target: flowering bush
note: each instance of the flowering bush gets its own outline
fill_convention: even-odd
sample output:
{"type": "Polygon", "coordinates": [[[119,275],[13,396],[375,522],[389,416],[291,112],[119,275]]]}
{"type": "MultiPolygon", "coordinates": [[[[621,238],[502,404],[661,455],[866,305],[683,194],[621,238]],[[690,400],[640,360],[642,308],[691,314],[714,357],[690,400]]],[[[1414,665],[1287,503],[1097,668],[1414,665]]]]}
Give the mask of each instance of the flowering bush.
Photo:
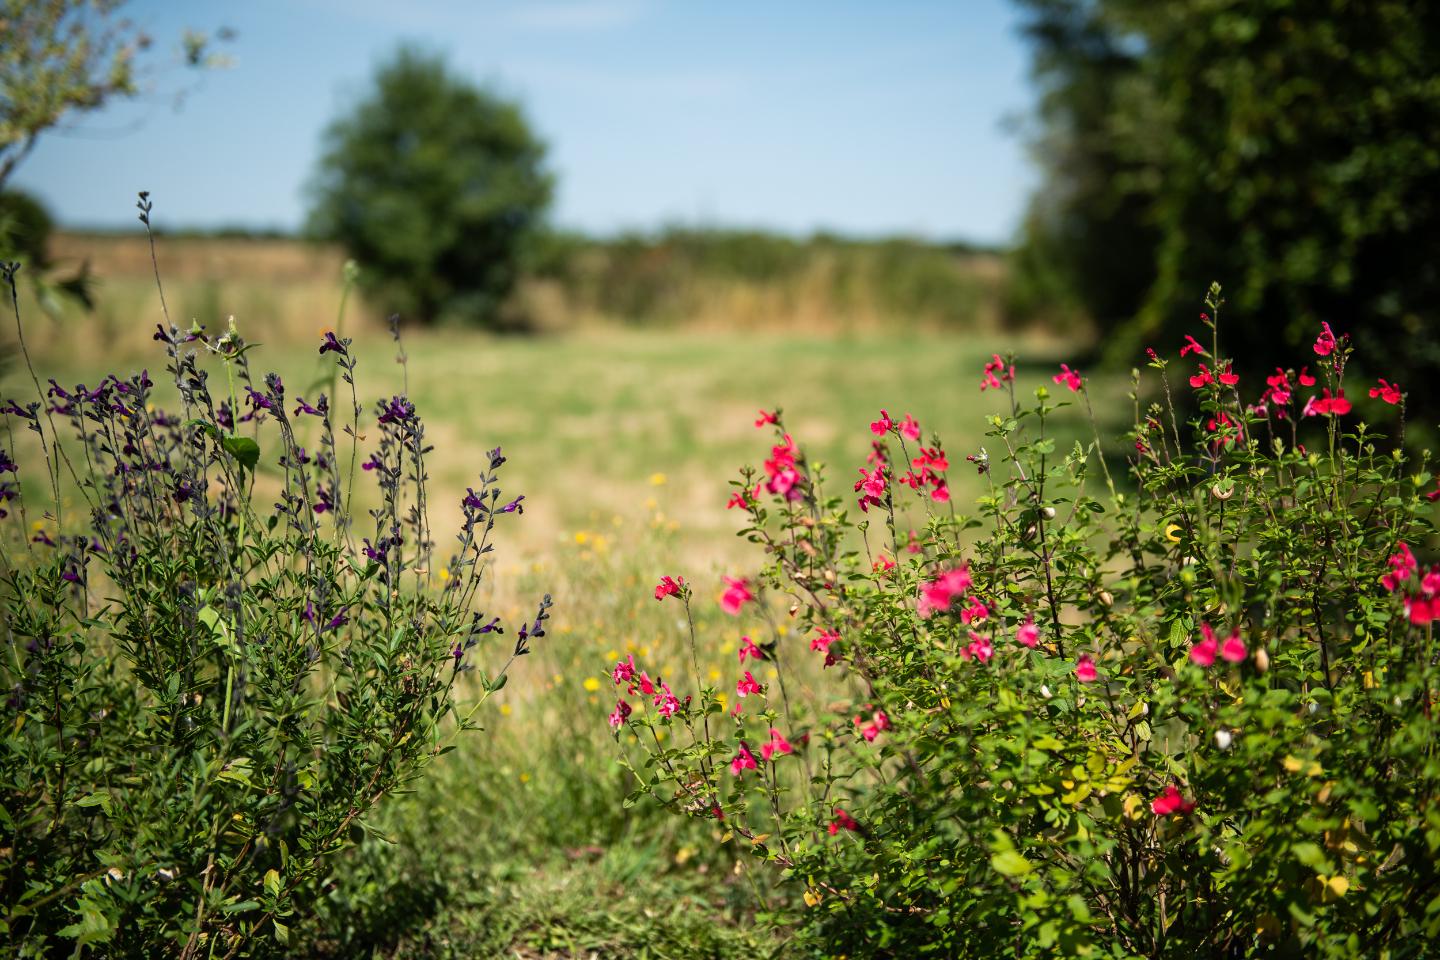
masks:
{"type": "MultiPolygon", "coordinates": [[[[1359,420],[1344,387],[1350,341],[1325,326],[1301,369],[1278,369],[1260,391],[1241,383],[1218,348],[1219,289],[1207,299],[1208,347],[1190,336],[1175,358],[1150,352],[1149,374],[1136,373],[1128,472],[1114,476],[1102,457],[1086,380],[1065,365],[1026,407],[1016,394],[1014,360],[995,357],[980,376],[1009,401],[989,419],[986,445],[964,457],[985,484],[974,514],[959,513],[949,495],[950,455],[910,419],[873,422],[873,452],[853,488],[837,493],[773,414],[760,415],[780,436],[762,472],[744,471],[731,500],[765,564],[749,578],[726,578],[725,610],[764,625],[740,648],[733,692],[652,675],[632,657],[614,666],[612,727],[629,729],[640,745],[623,750],[642,795],[703,819],[794,882],[789,921],[830,954],[915,956],[1236,956],[1271,950],[1302,956],[1407,955],[1440,931],[1436,860],[1440,848],[1433,622],[1440,614],[1440,569],[1420,563],[1436,493],[1428,462],[1403,451],[1404,391],[1382,381],[1370,395],[1386,436],[1359,420]],[[1055,441],[1057,418],[1071,399],[1082,400],[1096,440],[1064,450],[1055,441]],[[1178,389],[1190,389],[1199,417],[1180,424],[1178,389]]],[[[659,602],[696,603],[692,583],[662,580],[659,602]]]]}
{"type": "MultiPolygon", "coordinates": [[[[284,944],[333,868],[333,855],[364,835],[377,802],[416,778],[456,732],[474,727],[474,707],[459,711],[457,683],[480,639],[504,633],[498,620],[471,610],[498,517],[520,510],[520,498],[504,501],[496,482],[504,457],[495,449],[463,503],[464,524],[449,558],[438,559],[427,519],[426,437],[421,418],[403,395],[380,402],[371,423],[356,398],[351,341],[327,333],[319,351],[349,388],[343,403],[331,392],[293,396],[277,375],[251,378],[248,345],[232,326],[222,336],[158,327],[179,410],[157,409],[148,373],[72,387],[31,377],[37,395],[3,402],[6,446],[28,436],[44,455],[23,469],[1,451],[0,606],[6,649],[0,677],[5,690],[3,747],[0,751],[1,935],[8,956],[47,956],[91,947],[109,956],[237,956],[284,944]],[[357,523],[350,510],[362,477],[378,488],[368,520],[357,523]],[[212,389],[213,365],[224,367],[223,393],[212,389]]],[[[513,662],[544,629],[549,596],[505,651],[513,662]]],[[[505,668],[478,678],[487,696],[505,682],[505,668]]]]}

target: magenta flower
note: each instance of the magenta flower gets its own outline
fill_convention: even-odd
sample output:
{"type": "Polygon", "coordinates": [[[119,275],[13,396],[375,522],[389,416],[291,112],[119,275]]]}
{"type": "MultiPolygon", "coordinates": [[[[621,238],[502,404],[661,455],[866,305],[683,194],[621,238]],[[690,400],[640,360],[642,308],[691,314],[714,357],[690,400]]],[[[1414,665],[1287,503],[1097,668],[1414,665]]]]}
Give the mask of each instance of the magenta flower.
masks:
{"type": "Polygon", "coordinates": [[[968,593],[972,580],[966,564],[945,572],[923,587],[917,605],[917,611],[922,618],[928,618],[933,612],[948,610],[954,599],[968,593]]]}
{"type": "Polygon", "coordinates": [[[667,596],[683,597],[685,582],[683,577],[675,578],[667,575],[661,577],[659,582],[655,588],[654,594],[657,601],[663,600],[667,596]]]}
{"type": "Polygon", "coordinates": [[[732,760],[730,766],[733,775],[739,777],[745,769],[754,770],[758,768],[756,758],[742,741],[736,756],[732,760]]]}
{"type": "Polygon", "coordinates": [[[868,742],[873,742],[880,733],[890,729],[891,725],[887,715],[882,711],[875,711],[868,722],[858,716],[853,719],[853,723],[860,735],[868,742]]]}
{"type": "Polygon", "coordinates": [[[768,412],[761,408],[759,415],[754,424],[756,428],[762,428],[767,425],[778,423],[778,411],[774,412],[768,412]]]}
{"type": "Polygon", "coordinates": [[[1160,796],[1151,801],[1152,812],[1157,816],[1168,816],[1174,814],[1187,814],[1195,810],[1195,802],[1186,800],[1174,784],[1169,784],[1160,796]]]}
{"type": "Polygon", "coordinates": [[[761,746],[762,756],[764,760],[772,762],[777,756],[793,753],[793,745],[783,737],[778,729],[773,727],[769,729],[770,740],[761,746]]]}
{"type": "Polygon", "coordinates": [[[854,484],[854,491],[861,493],[859,500],[859,505],[863,512],[867,512],[871,505],[878,506],[882,505],[887,486],[884,463],[876,466],[873,472],[868,472],[863,468],[858,468],[862,478],[854,484]]]}
{"type": "Polygon", "coordinates": [[[1402,401],[1402,394],[1398,384],[1392,384],[1383,378],[1379,378],[1376,387],[1370,388],[1369,393],[1370,398],[1381,398],[1386,404],[1397,405],[1402,401]]]}
{"type": "Polygon", "coordinates": [[[1219,647],[1219,643],[1213,630],[1209,624],[1202,622],[1201,627],[1203,639],[1195,644],[1189,652],[1189,657],[1192,662],[1202,667],[1207,667],[1213,664],[1219,647]]]}
{"type": "Polygon", "coordinates": [[[726,584],[726,588],[721,597],[720,604],[725,612],[733,616],[738,614],[743,605],[754,600],[755,596],[751,591],[747,580],[727,576],[723,578],[726,584]]]}
{"type": "Polygon", "coordinates": [[[745,636],[741,638],[740,648],[738,652],[739,661],[742,665],[747,657],[760,661],[765,659],[765,655],[763,650],[756,646],[750,637],[745,636]]]}
{"type": "Polygon", "coordinates": [[[1315,343],[1313,349],[1316,354],[1323,357],[1331,355],[1337,344],[1337,340],[1327,322],[1322,322],[1322,330],[1315,343]]]}
{"type": "Polygon", "coordinates": [[[921,434],[921,430],[917,421],[908,412],[900,426],[900,431],[903,436],[913,441],[919,441],[921,434]]]}
{"type": "Polygon", "coordinates": [[[888,415],[886,411],[882,410],[879,420],[872,422],[870,426],[873,434],[880,436],[885,434],[891,430],[895,425],[888,415]]]}
{"type": "Polygon", "coordinates": [[[1052,377],[1053,382],[1057,384],[1064,384],[1073,392],[1077,392],[1082,389],[1083,383],[1078,373],[1070,369],[1067,364],[1061,363],[1061,372],[1052,377]]]}
{"type": "Polygon", "coordinates": [[[1225,641],[1221,644],[1219,652],[1221,657],[1228,662],[1237,664],[1243,662],[1248,654],[1246,646],[1241,638],[1239,629],[1235,628],[1225,641]]]}
{"type": "Polygon", "coordinates": [[[972,631],[970,633],[971,641],[964,650],[965,654],[978,660],[983,664],[993,657],[994,649],[990,640],[985,636],[972,631]]]}
{"type": "Polygon", "coordinates": [[[616,662],[611,674],[615,686],[632,681],[636,674],[633,654],[630,654],[625,660],[616,662]]]}
{"type": "Polygon", "coordinates": [[[819,634],[810,640],[810,650],[815,651],[828,652],[831,645],[840,639],[838,632],[826,629],[822,629],[819,634]]]}
{"type": "Polygon", "coordinates": [[[860,825],[843,808],[835,808],[834,817],[828,827],[828,834],[835,837],[841,830],[858,831],[860,825]]]}
{"type": "Polygon", "coordinates": [[[1016,639],[1018,643],[1032,649],[1037,646],[1039,637],[1039,629],[1035,624],[1032,616],[1028,616],[1025,622],[1017,630],[1016,639]]]}
{"type": "Polygon", "coordinates": [[[742,698],[752,694],[762,694],[763,688],[756,680],[748,669],[737,683],[737,695],[742,698]]]}
{"type": "Polygon", "coordinates": [[[662,689],[654,695],[654,703],[660,715],[667,718],[673,716],[682,706],[667,684],[662,684],[662,689]]]}
{"type": "Polygon", "coordinates": [[[1409,578],[1419,567],[1408,545],[1402,542],[1397,545],[1397,552],[1390,557],[1388,561],[1391,571],[1382,577],[1381,583],[1388,591],[1393,592],[1397,591],[1403,582],[1409,578]]]}
{"type": "Polygon", "coordinates": [[[1185,339],[1186,343],[1182,347],[1180,351],[1180,356],[1183,357],[1192,352],[1200,356],[1207,356],[1206,350],[1197,342],[1193,336],[1186,334],[1185,339]]]}
{"type": "Polygon", "coordinates": [[[631,706],[625,700],[621,699],[617,701],[615,709],[609,716],[609,722],[613,729],[617,729],[621,726],[632,712],[631,706]]]}
{"type": "Polygon", "coordinates": [[[1007,366],[1004,360],[997,354],[992,354],[992,359],[985,364],[983,377],[980,388],[982,392],[989,388],[1001,389],[1003,382],[1013,381],[1015,374],[1015,369],[1013,365],[1007,366]]]}
{"type": "Polygon", "coordinates": [[[1094,660],[1089,653],[1082,653],[1079,657],[1074,671],[1078,680],[1083,683],[1088,683],[1096,681],[1098,676],[1094,660]]]}

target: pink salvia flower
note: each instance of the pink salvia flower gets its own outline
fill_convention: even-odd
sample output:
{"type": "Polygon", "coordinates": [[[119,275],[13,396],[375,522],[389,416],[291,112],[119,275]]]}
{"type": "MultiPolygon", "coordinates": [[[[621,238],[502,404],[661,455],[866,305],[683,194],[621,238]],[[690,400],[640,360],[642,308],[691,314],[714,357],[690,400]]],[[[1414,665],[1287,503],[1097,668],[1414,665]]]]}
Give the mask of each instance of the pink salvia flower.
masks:
{"type": "Polygon", "coordinates": [[[662,576],[654,591],[655,598],[658,602],[668,596],[682,597],[685,582],[683,577],[676,578],[669,576],[662,576]]]}
{"type": "Polygon", "coordinates": [[[742,665],[747,657],[760,661],[765,659],[764,653],[752,640],[748,635],[741,638],[741,642],[738,654],[739,661],[742,665]]]}
{"type": "Polygon", "coordinates": [[[868,742],[873,742],[880,733],[890,729],[891,725],[886,714],[882,711],[875,711],[872,715],[871,720],[867,722],[863,721],[861,717],[854,717],[853,722],[861,736],[868,742]]]}
{"type": "Polygon", "coordinates": [[[1053,382],[1057,384],[1064,384],[1073,392],[1077,392],[1082,389],[1083,383],[1080,377],[1076,371],[1071,370],[1067,364],[1061,363],[1061,372],[1052,377],[1053,382]]]}
{"type": "Polygon", "coordinates": [[[882,409],[880,419],[871,423],[871,429],[873,434],[878,435],[883,435],[887,433],[895,426],[893,421],[889,417],[887,412],[882,409]]]}
{"type": "Polygon", "coordinates": [[[1244,661],[1247,655],[1247,649],[1241,637],[1239,629],[1235,628],[1221,645],[1219,651],[1221,658],[1231,663],[1239,663],[1244,661]]]}
{"type": "Polygon", "coordinates": [[[773,761],[778,756],[793,753],[793,747],[790,742],[783,737],[777,728],[769,728],[770,740],[761,747],[763,759],[767,761],[773,761]]]}
{"type": "Polygon", "coordinates": [[[917,421],[907,412],[900,427],[900,431],[903,436],[913,441],[919,441],[921,434],[920,426],[917,421]]]}
{"type": "Polygon", "coordinates": [[[1315,343],[1313,349],[1316,354],[1323,357],[1329,356],[1335,349],[1337,341],[1327,321],[1322,323],[1322,330],[1315,343]]]}
{"type": "Polygon", "coordinates": [[[1018,643],[1032,649],[1037,646],[1039,637],[1039,630],[1033,620],[1033,616],[1031,616],[1017,629],[1016,639],[1018,643]]]}
{"type": "Polygon", "coordinates": [[[1083,683],[1088,683],[1096,681],[1098,676],[1094,660],[1089,653],[1082,653],[1079,657],[1074,671],[1078,680],[1083,683]]]}
{"type": "Polygon", "coordinates": [[[778,423],[778,412],[767,412],[761,408],[759,415],[754,424],[756,428],[762,428],[767,425],[778,423]]]}
{"type": "Polygon", "coordinates": [[[974,621],[984,619],[989,616],[989,611],[985,604],[977,597],[972,600],[971,604],[961,610],[961,619],[964,624],[968,625],[974,621]]]}
{"type": "Polygon", "coordinates": [[[994,649],[989,637],[970,631],[971,642],[967,646],[966,651],[982,664],[987,663],[994,656],[994,649]]]}
{"type": "Polygon", "coordinates": [[[1195,810],[1195,802],[1186,800],[1174,784],[1169,784],[1160,796],[1151,801],[1152,812],[1157,816],[1168,816],[1174,814],[1187,814],[1195,810]]]}
{"type": "Polygon", "coordinates": [[[832,644],[840,639],[840,635],[837,632],[826,629],[822,629],[819,634],[810,640],[810,649],[814,651],[827,652],[832,644]]]}
{"type": "Polygon", "coordinates": [[[1308,373],[1308,366],[1304,366],[1297,376],[1298,382],[1303,386],[1314,386],[1316,383],[1316,378],[1308,373]]]}
{"type": "Polygon", "coordinates": [[[741,679],[737,683],[737,695],[742,698],[752,694],[760,694],[763,688],[755,679],[750,671],[746,671],[741,679]]]}
{"type": "Polygon", "coordinates": [[[662,690],[657,693],[654,698],[654,704],[658,709],[660,715],[667,718],[672,716],[679,711],[681,704],[666,683],[662,685],[662,690]]]}
{"type": "Polygon", "coordinates": [[[621,699],[617,701],[616,709],[609,715],[609,722],[613,729],[618,729],[625,721],[632,712],[631,706],[624,700],[621,699]]]}
{"type": "Polygon", "coordinates": [[[916,611],[923,617],[929,617],[932,613],[949,609],[954,599],[967,593],[972,581],[967,565],[962,566],[943,573],[933,581],[923,587],[916,611]]]}
{"type": "Polygon", "coordinates": [[[1219,643],[1213,630],[1208,623],[1201,623],[1201,630],[1203,639],[1194,645],[1189,653],[1189,657],[1192,662],[1202,667],[1207,667],[1213,664],[1219,648],[1219,643]]]}
{"type": "Polygon", "coordinates": [[[1224,385],[1231,386],[1238,384],[1240,378],[1238,374],[1233,373],[1231,363],[1227,362],[1225,368],[1224,372],[1217,374],[1220,383],[1224,385]]]}
{"type": "Polygon", "coordinates": [[[868,512],[869,507],[882,505],[887,488],[884,464],[876,465],[874,472],[868,472],[863,468],[858,468],[862,478],[854,484],[854,491],[860,493],[859,504],[863,512],[868,512]]]}
{"type": "Polygon", "coordinates": [[[1391,571],[1382,577],[1381,583],[1388,591],[1393,592],[1397,591],[1403,582],[1409,578],[1419,567],[1408,545],[1402,542],[1397,545],[1397,552],[1390,557],[1388,561],[1391,571]]]}
{"type": "Polygon", "coordinates": [[[746,745],[742,742],[736,755],[732,760],[730,766],[733,775],[739,777],[745,769],[754,770],[758,768],[758,764],[754,756],[746,745]]]}
{"type": "Polygon", "coordinates": [[[1186,343],[1182,347],[1180,351],[1180,356],[1183,357],[1192,352],[1200,356],[1207,356],[1206,350],[1197,342],[1193,336],[1186,334],[1185,339],[1186,343]]]}
{"type": "Polygon", "coordinates": [[[1392,405],[1398,405],[1403,398],[1398,384],[1392,384],[1383,378],[1379,378],[1376,387],[1370,388],[1369,393],[1370,398],[1380,398],[1386,403],[1392,405]]]}
{"type": "Polygon", "coordinates": [[[726,576],[722,578],[726,584],[726,588],[721,597],[720,604],[723,610],[732,616],[737,615],[745,603],[753,601],[755,597],[749,588],[748,580],[726,576]]]}
{"type": "Polygon", "coordinates": [[[855,831],[859,830],[859,825],[843,808],[835,808],[834,817],[827,828],[829,835],[834,836],[838,834],[840,830],[855,831]]]}
{"type": "Polygon", "coordinates": [[[657,687],[655,683],[649,678],[647,672],[641,672],[636,676],[637,684],[632,684],[630,691],[633,694],[637,685],[640,692],[645,695],[652,695],[656,693],[657,687]]]}
{"type": "Polygon", "coordinates": [[[632,680],[635,675],[635,666],[633,653],[623,661],[617,661],[612,671],[612,678],[616,686],[632,680]]]}
{"type": "Polygon", "coordinates": [[[1189,382],[1192,388],[1199,389],[1214,382],[1211,372],[1205,364],[1201,363],[1199,366],[1199,372],[1189,378],[1189,382]]]}

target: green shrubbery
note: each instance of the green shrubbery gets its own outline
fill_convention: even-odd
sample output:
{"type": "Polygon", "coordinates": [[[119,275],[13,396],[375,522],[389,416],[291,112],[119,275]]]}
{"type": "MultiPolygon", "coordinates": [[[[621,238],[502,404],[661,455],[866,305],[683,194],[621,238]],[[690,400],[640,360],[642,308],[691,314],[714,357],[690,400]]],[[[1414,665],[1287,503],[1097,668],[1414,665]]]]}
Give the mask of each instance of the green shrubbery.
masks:
{"type": "MultiPolygon", "coordinates": [[[[983,377],[1009,400],[989,421],[988,441],[954,466],[980,470],[990,487],[972,515],[949,503],[950,455],[910,419],[876,421],[874,453],[856,485],[858,516],[771,415],[780,439],[761,473],[746,472],[731,503],[748,514],[745,535],[764,556],[757,578],[729,580],[722,605],[768,624],[742,647],[733,707],[699,678],[657,677],[630,657],[612,673],[621,698],[609,720],[640,738],[624,751],[642,794],[720,827],[726,839],[783,872],[797,894],[785,916],[820,953],[857,956],[1236,956],[1271,951],[1294,956],[1416,956],[1440,930],[1435,694],[1438,676],[1431,622],[1440,611],[1440,567],[1426,571],[1413,557],[1431,535],[1434,485],[1428,462],[1403,453],[1404,395],[1383,380],[1369,392],[1384,434],[1362,421],[1343,391],[1351,344],[1325,328],[1299,370],[1277,370],[1261,390],[1238,382],[1213,335],[1205,346],[1187,337],[1179,364],[1151,352],[1150,374],[1137,380],[1128,476],[1112,476],[1091,445],[1059,450],[1053,438],[1059,393],[1090,402],[1083,379],[1066,367],[1026,407],[1014,393],[1014,366],[996,356],[983,377]],[[800,682],[806,657],[824,662],[834,683],[811,688],[800,682]],[[1193,391],[1201,415],[1185,425],[1175,415],[1176,391],[1193,391]],[[779,671],[773,683],[756,681],[747,658],[779,671]],[[924,528],[907,538],[905,517],[919,512],[924,528]]],[[[691,601],[689,585],[667,576],[655,591],[662,602],[691,601]]]]}
{"type": "MultiPolygon", "coordinates": [[[[233,328],[221,335],[170,326],[156,330],[180,403],[172,412],[155,407],[148,373],[72,387],[35,382],[36,398],[5,400],[6,447],[28,436],[45,454],[39,463],[1,459],[0,608],[6,649],[0,675],[7,699],[0,765],[1,892],[0,939],[15,956],[47,956],[74,950],[117,956],[240,956],[285,947],[292,926],[305,920],[335,868],[334,855],[367,835],[377,803],[411,782],[472,723],[473,708],[459,710],[457,680],[472,667],[472,647],[505,631],[472,608],[498,516],[519,510],[520,498],[503,502],[496,480],[504,456],[492,450],[463,503],[464,525],[452,550],[438,554],[428,522],[427,440],[421,419],[405,396],[381,401],[370,419],[356,398],[350,342],[328,333],[319,351],[335,361],[336,374],[297,397],[274,375],[252,378],[248,345],[233,328]],[[361,479],[376,486],[366,519],[351,514],[361,479]]],[[[510,661],[544,632],[549,596],[535,617],[502,641],[510,661]]],[[[478,678],[485,697],[504,683],[503,670],[478,678]]]]}

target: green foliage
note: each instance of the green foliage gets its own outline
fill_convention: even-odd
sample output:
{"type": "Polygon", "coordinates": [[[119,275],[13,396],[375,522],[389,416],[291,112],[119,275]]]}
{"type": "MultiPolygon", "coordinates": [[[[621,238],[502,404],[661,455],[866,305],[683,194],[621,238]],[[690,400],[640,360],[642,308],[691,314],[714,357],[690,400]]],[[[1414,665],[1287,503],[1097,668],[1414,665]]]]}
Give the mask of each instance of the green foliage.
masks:
{"type": "MultiPolygon", "coordinates": [[[[1432,625],[1440,609],[1440,566],[1425,569],[1412,556],[1433,537],[1430,461],[1403,452],[1404,395],[1372,405],[1395,428],[1385,437],[1339,402],[1353,345],[1321,337],[1309,359],[1320,381],[1298,386],[1295,372],[1243,395],[1213,334],[1185,365],[1199,416],[1182,426],[1169,361],[1156,356],[1136,387],[1127,484],[1097,454],[1100,442],[1057,445],[1055,429],[1071,396],[1090,407],[1087,383],[1065,368],[1025,406],[1015,391],[1013,364],[996,357],[984,373],[1006,402],[988,421],[987,445],[968,457],[990,484],[971,515],[948,504],[948,455],[911,420],[874,422],[875,458],[855,487],[864,513],[855,516],[780,422],[764,474],[747,470],[735,486],[747,538],[765,558],[754,580],[731,579],[723,603],[771,625],[743,655],[736,709],[698,676],[662,680],[631,659],[614,667],[622,703],[612,716],[637,788],[675,812],[715,823],[730,841],[782,874],[796,893],[779,915],[802,926],[801,941],[827,956],[1404,956],[1440,934],[1435,696],[1440,679],[1432,625]],[[813,686],[799,679],[823,655],[832,682],[813,686]]],[[[657,594],[690,610],[690,586],[662,582],[657,594]]],[[[1206,315],[1219,314],[1218,288],[1212,288],[1206,315]]]]}
{"type": "Polygon", "coordinates": [[[551,197],[552,179],[543,167],[545,146],[533,135],[518,105],[478,88],[451,72],[441,59],[405,47],[378,70],[372,93],[329,127],[315,185],[310,227],[316,235],[341,243],[365,270],[365,281],[389,308],[426,323],[447,317],[491,327],[502,321],[502,306],[515,285],[551,197]]]}
{"type": "Polygon", "coordinates": [[[181,408],[156,409],[147,373],[68,388],[55,384],[33,400],[8,399],[1,417],[9,446],[28,429],[45,454],[42,463],[0,463],[0,615],[5,645],[0,681],[7,694],[0,761],[0,821],[7,849],[0,859],[0,936],[8,955],[243,956],[289,952],[292,928],[307,921],[335,868],[334,856],[371,833],[379,803],[412,783],[468,729],[478,705],[504,685],[507,668],[544,629],[550,597],[504,649],[505,668],[478,677],[483,696],[459,710],[473,646],[504,631],[472,609],[498,516],[518,511],[518,500],[502,505],[497,480],[501,452],[492,450],[463,506],[463,526],[448,558],[436,555],[428,522],[427,443],[423,423],[405,396],[379,402],[372,422],[357,401],[350,341],[327,335],[320,354],[333,356],[337,371],[295,398],[276,375],[251,378],[249,345],[233,327],[222,335],[158,327],[181,408]],[[367,537],[358,538],[350,505],[361,477],[377,487],[367,537]],[[223,369],[224,391],[210,390],[216,369],[223,369]],[[343,379],[347,398],[328,394],[343,379]]]}
{"type": "Polygon", "coordinates": [[[1023,0],[1036,50],[1036,71],[1043,88],[1037,149],[1048,176],[1033,205],[1027,230],[1021,284],[1043,285],[1045,269],[1061,275],[1064,288],[1099,323],[1111,356],[1122,362],[1147,344],[1174,341],[1191,317],[1190,305],[1212,277],[1228,277],[1234,303],[1251,321],[1229,334],[1237,362],[1249,370],[1257,348],[1278,340],[1295,349],[1320,319],[1345,320],[1367,360],[1398,364],[1388,369],[1428,408],[1438,395],[1440,268],[1433,253],[1440,217],[1440,13],[1433,5],[1387,0],[1298,6],[1289,0],[1250,3],[1171,0],[1023,0]],[[1390,352],[1399,341],[1408,345],[1402,357],[1390,352]]]}

